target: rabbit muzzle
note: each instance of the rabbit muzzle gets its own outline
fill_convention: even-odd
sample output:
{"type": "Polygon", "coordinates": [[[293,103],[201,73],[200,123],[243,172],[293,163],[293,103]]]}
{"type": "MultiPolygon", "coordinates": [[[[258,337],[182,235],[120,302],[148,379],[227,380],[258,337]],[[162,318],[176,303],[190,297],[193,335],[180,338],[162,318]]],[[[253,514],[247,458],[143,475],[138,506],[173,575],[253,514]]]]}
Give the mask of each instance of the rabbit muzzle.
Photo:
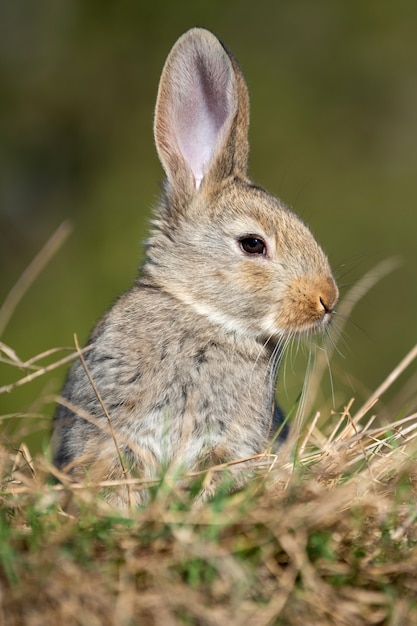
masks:
{"type": "Polygon", "coordinates": [[[320,276],[316,277],[306,276],[295,279],[288,285],[284,300],[280,302],[274,321],[276,327],[290,333],[299,333],[315,331],[323,331],[331,322],[338,299],[338,289],[333,277],[329,275],[324,277],[320,276]]]}

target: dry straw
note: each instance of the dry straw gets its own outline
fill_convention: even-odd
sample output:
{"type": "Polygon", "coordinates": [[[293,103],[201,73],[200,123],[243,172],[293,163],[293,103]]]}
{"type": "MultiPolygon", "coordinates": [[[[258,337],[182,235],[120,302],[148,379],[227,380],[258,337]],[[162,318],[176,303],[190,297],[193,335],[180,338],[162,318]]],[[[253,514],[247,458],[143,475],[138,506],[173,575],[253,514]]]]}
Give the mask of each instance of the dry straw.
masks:
{"type": "MultiPolygon", "coordinates": [[[[370,624],[405,626],[417,624],[417,561],[416,496],[417,412],[403,413],[401,405],[386,424],[379,419],[380,399],[410,368],[417,355],[415,345],[362,406],[355,408],[355,400],[349,399],[339,414],[312,416],[300,425],[296,440],[276,455],[269,451],[260,456],[210,468],[209,472],[227,473],[248,463],[258,471],[248,487],[234,494],[221,493],[197,511],[192,505],[192,482],[205,479],[200,473],[179,477],[168,472],[158,481],[143,481],[139,476],[97,484],[73,483],[54,469],[44,454],[33,457],[27,444],[18,442],[19,430],[14,434],[14,444],[4,440],[0,457],[0,626],[73,624],[85,626],[172,625],[181,624],[249,626],[289,625],[352,626],[370,624]],[[129,490],[148,488],[152,490],[150,504],[125,518],[107,508],[97,494],[98,489],[124,486],[129,490]],[[51,474],[62,481],[51,484],[51,474]]],[[[54,348],[23,362],[11,347],[0,343],[0,359],[4,366],[26,375],[0,388],[0,393],[19,393],[19,388],[82,355],[79,344],[64,357],[54,348]],[[42,365],[53,357],[55,362],[42,365]]],[[[37,273],[68,232],[65,226],[7,299],[0,316],[3,328],[37,273]]],[[[359,295],[392,267],[391,261],[367,276],[349,297],[351,307],[359,295]]],[[[311,391],[320,381],[324,366],[319,363],[318,372],[311,377],[306,410],[312,405],[311,391]]],[[[120,444],[117,433],[113,433],[116,450],[120,444]]]]}

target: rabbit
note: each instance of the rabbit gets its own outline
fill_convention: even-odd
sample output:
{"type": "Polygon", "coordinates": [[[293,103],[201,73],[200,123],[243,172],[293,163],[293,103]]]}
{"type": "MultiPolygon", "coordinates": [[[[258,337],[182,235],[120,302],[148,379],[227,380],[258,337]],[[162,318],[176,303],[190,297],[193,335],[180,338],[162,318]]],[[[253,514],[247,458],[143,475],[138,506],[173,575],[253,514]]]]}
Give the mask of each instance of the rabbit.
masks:
{"type": "MultiPolygon", "coordinates": [[[[90,336],[83,359],[75,361],[67,379],[55,417],[52,443],[54,465],[74,480],[121,481],[128,475],[150,480],[170,466],[189,472],[262,454],[283,418],[274,401],[278,365],[284,345],[294,336],[325,331],[332,319],[339,294],[327,258],[307,226],[286,206],[247,177],[249,104],[247,85],[236,59],[210,31],[195,27],[182,35],[172,48],[164,66],[159,84],[154,121],[155,144],[166,178],[146,248],[146,257],[135,283],[100,320],[90,336]]],[[[139,506],[147,503],[146,488],[135,491],[121,487],[104,496],[116,507],[139,506]]],[[[219,479],[214,473],[199,496],[203,501],[214,495],[219,479]]],[[[233,478],[233,489],[244,485],[248,478],[243,470],[233,478]]]]}

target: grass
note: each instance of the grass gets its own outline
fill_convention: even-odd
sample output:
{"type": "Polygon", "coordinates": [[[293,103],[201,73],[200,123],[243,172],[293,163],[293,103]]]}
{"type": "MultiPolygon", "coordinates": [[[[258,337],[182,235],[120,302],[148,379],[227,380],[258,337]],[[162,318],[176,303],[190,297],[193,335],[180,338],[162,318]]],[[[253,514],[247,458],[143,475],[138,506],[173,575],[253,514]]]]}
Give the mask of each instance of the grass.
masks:
{"type": "MultiPolygon", "coordinates": [[[[55,626],[59,624],[83,626],[184,625],[214,626],[321,625],[353,626],[368,624],[399,626],[417,624],[417,413],[399,408],[389,421],[381,424],[378,399],[409,367],[417,355],[416,345],[360,408],[349,398],[342,410],[308,420],[278,456],[270,454],[259,459],[257,475],[245,489],[231,495],[221,489],[211,502],[195,511],[192,500],[205,476],[192,476],[187,490],[168,474],[151,487],[150,505],[125,517],[105,507],[90,484],[52,484],[50,477],[54,472],[45,453],[33,457],[27,444],[3,441],[0,453],[0,625],[55,626]]],[[[25,372],[19,380],[1,387],[0,393],[15,391],[78,355],[76,351],[64,355],[54,350],[23,362],[10,347],[0,344],[1,362],[14,371],[25,372]]],[[[25,441],[24,421],[13,437],[13,442],[25,441]]],[[[214,467],[210,471],[225,472],[225,467],[214,467]]],[[[37,270],[26,280],[29,285],[37,270]]]]}

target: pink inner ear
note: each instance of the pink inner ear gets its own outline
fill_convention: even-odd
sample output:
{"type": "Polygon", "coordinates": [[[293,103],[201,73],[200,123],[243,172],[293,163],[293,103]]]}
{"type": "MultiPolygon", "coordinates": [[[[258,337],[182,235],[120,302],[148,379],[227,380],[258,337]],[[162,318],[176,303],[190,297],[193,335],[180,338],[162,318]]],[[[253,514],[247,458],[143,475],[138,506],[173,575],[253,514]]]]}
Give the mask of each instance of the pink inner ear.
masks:
{"type": "Polygon", "coordinates": [[[210,117],[210,110],[196,101],[194,106],[190,103],[188,110],[184,110],[181,122],[182,126],[178,133],[178,142],[181,153],[191,169],[198,189],[212,157],[219,133],[224,121],[216,117],[210,117]]]}
{"type": "Polygon", "coordinates": [[[222,129],[230,113],[232,93],[231,78],[229,68],[223,64],[214,64],[208,67],[198,58],[195,65],[190,68],[188,75],[173,112],[174,127],[178,146],[195,179],[196,188],[198,189],[211,161],[216,149],[222,129]]]}

